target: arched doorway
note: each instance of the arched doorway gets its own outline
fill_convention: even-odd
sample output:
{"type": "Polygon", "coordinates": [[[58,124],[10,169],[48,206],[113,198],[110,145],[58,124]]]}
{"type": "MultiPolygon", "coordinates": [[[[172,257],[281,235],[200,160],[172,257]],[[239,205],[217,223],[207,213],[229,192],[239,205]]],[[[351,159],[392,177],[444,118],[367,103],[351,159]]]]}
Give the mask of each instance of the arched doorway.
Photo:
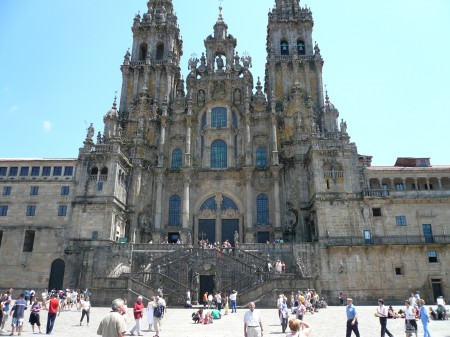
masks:
{"type": "Polygon", "coordinates": [[[57,259],[52,262],[48,288],[50,290],[54,289],[59,290],[63,289],[64,276],[65,268],[65,262],[61,259],[57,259]]]}
{"type": "Polygon", "coordinates": [[[240,238],[240,230],[242,222],[242,216],[237,205],[230,197],[221,194],[219,195],[211,196],[202,202],[196,217],[197,220],[196,233],[197,240],[206,240],[210,243],[218,242],[223,243],[226,239],[230,242],[232,246],[235,246],[235,232],[237,232],[240,238]]]}

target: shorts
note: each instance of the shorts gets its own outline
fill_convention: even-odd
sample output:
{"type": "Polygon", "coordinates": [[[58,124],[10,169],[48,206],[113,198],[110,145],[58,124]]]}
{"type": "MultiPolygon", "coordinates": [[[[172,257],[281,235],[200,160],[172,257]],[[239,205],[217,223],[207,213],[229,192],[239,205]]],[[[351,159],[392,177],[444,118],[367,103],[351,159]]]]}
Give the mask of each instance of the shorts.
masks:
{"type": "Polygon", "coordinates": [[[23,324],[24,319],[23,318],[19,318],[13,317],[12,320],[11,326],[14,327],[19,327],[23,325],[23,324]]]}
{"type": "Polygon", "coordinates": [[[9,314],[8,316],[8,314],[10,313],[7,312],[3,314],[2,323],[5,323],[8,319],[9,314]]]}

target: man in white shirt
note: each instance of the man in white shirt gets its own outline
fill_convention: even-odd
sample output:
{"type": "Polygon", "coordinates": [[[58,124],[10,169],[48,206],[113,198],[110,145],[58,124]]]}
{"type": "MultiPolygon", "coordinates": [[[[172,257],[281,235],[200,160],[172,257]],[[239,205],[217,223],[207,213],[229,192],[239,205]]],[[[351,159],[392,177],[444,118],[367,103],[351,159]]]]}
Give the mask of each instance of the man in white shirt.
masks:
{"type": "Polygon", "coordinates": [[[389,337],[393,337],[392,333],[387,329],[387,323],[388,311],[384,304],[384,300],[379,298],[378,302],[379,306],[376,313],[379,318],[381,327],[381,337],[385,337],[386,333],[389,337]]]}
{"type": "Polygon", "coordinates": [[[255,303],[250,301],[249,306],[249,310],[245,313],[244,318],[244,336],[247,337],[262,337],[263,333],[263,329],[261,317],[259,314],[259,312],[255,310],[255,303]]]}
{"type": "Polygon", "coordinates": [[[231,302],[231,306],[232,308],[231,313],[236,313],[237,311],[237,305],[236,307],[237,301],[237,291],[235,290],[233,290],[229,297],[229,298],[231,302]]]}

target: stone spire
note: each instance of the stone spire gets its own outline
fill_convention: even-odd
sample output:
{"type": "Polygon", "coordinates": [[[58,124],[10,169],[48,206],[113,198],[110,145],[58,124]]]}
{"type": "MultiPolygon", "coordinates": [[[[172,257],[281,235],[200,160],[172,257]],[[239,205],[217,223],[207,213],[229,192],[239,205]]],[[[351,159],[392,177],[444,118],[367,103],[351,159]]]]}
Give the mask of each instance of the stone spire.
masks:
{"type": "Polygon", "coordinates": [[[216,23],[214,26],[214,38],[217,39],[226,39],[228,26],[224,21],[223,19],[222,12],[223,7],[221,5],[219,8],[219,15],[216,23]]]}

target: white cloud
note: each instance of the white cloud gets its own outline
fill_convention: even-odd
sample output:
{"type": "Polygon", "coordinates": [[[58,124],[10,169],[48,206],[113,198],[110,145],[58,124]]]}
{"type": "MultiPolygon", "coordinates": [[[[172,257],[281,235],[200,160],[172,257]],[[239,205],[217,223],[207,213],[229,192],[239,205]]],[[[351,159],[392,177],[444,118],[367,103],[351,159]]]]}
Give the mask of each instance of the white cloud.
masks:
{"type": "Polygon", "coordinates": [[[52,128],[53,127],[52,123],[48,121],[44,121],[42,125],[44,130],[44,131],[49,132],[52,128]]]}
{"type": "Polygon", "coordinates": [[[18,111],[19,111],[19,106],[15,105],[13,106],[11,106],[8,111],[10,113],[14,113],[18,111]]]}

